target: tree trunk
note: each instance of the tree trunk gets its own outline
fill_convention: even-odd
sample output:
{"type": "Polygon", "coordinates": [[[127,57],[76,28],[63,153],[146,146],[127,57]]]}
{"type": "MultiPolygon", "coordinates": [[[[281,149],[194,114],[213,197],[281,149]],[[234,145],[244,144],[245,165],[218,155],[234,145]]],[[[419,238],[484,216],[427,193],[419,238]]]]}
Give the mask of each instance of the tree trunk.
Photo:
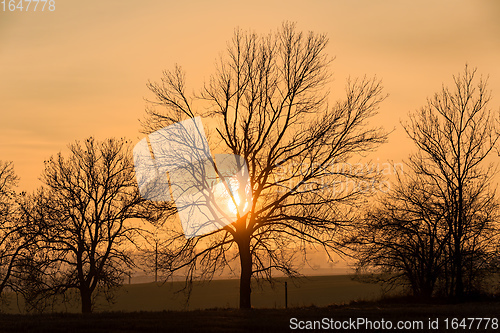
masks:
{"type": "Polygon", "coordinates": [[[456,253],[455,254],[456,277],[456,283],[455,296],[459,299],[463,298],[464,294],[463,272],[463,263],[461,250],[460,246],[459,246],[455,248],[456,253]]]}
{"type": "Polygon", "coordinates": [[[433,286],[432,286],[429,284],[425,284],[422,288],[420,293],[420,297],[421,297],[424,299],[428,299],[432,298],[433,290],[433,286]]]}
{"type": "Polygon", "coordinates": [[[240,284],[240,309],[251,309],[251,287],[252,265],[252,260],[250,250],[250,241],[249,237],[244,237],[246,238],[238,242],[241,269],[240,284]]]}
{"type": "MultiPolygon", "coordinates": [[[[456,277],[456,285],[455,296],[459,299],[463,298],[464,294],[463,273],[462,241],[463,243],[462,237],[464,228],[466,221],[464,211],[463,184],[460,181],[458,188],[458,221],[456,231],[457,234],[455,240],[455,255],[456,277]]],[[[460,170],[460,161],[459,159],[458,170],[460,170]]],[[[457,147],[460,149],[460,145],[457,147]]]]}
{"type": "Polygon", "coordinates": [[[85,288],[81,288],[80,290],[81,300],[82,309],[82,313],[90,313],[92,312],[91,291],[85,288]]]}

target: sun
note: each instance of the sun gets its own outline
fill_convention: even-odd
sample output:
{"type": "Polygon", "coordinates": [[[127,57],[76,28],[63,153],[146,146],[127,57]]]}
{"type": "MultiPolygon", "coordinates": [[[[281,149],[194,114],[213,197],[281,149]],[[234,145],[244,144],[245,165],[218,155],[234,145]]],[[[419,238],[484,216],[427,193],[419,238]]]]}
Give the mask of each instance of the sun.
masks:
{"type": "MultiPolygon", "coordinates": [[[[240,207],[241,201],[238,194],[236,192],[231,198],[231,195],[228,199],[228,204],[227,202],[228,208],[228,210],[235,215],[239,214],[238,213],[238,208],[240,207]]],[[[244,210],[245,212],[248,207],[248,202],[245,202],[245,204],[243,208],[243,212],[244,210]]]]}

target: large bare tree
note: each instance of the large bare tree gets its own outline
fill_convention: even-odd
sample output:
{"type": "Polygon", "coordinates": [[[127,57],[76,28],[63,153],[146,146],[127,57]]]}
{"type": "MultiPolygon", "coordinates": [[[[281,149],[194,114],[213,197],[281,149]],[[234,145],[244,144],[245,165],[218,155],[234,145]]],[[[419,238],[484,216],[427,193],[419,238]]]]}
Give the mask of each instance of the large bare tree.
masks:
{"type": "Polygon", "coordinates": [[[346,86],[346,97],[335,103],[329,103],[327,86],[330,77],[329,66],[331,60],[325,52],[328,40],[324,34],[298,32],[294,24],[286,23],[277,31],[266,36],[237,30],[216,67],[215,73],[199,93],[192,96],[186,92],[184,72],[178,67],[171,71],[165,71],[161,82],[147,85],[156,97],[156,106],[148,109],[143,126],[147,134],[173,123],[200,115],[213,122],[210,142],[219,152],[241,156],[248,166],[251,197],[250,202],[234,201],[239,208],[235,222],[206,235],[186,239],[179,228],[171,227],[161,264],[166,273],[182,272],[189,283],[194,278],[209,279],[239,258],[240,270],[240,308],[251,307],[251,277],[271,279],[273,272],[279,271],[289,276],[298,274],[296,263],[300,255],[305,253],[308,243],[330,252],[338,249],[336,236],[351,216],[352,208],[370,193],[377,176],[348,166],[348,161],[372,150],[385,141],[386,135],[381,129],[368,126],[367,121],[374,115],[384,97],[380,82],[374,79],[350,80],[346,86]]]}
{"type": "Polygon", "coordinates": [[[37,192],[24,201],[23,210],[33,225],[32,232],[37,234],[37,242],[30,260],[26,262],[25,273],[25,294],[32,306],[42,306],[53,295],[60,295],[70,290],[76,290],[80,294],[82,313],[91,312],[94,298],[102,292],[107,292],[120,285],[125,274],[131,265],[130,255],[134,238],[138,228],[137,222],[131,223],[129,219],[143,216],[139,207],[142,200],[139,195],[134,175],[130,144],[122,139],[109,139],[101,141],[90,138],[83,142],[79,142],[69,145],[70,154],[67,158],[60,153],[46,161],[42,179],[44,186],[37,192]]]}

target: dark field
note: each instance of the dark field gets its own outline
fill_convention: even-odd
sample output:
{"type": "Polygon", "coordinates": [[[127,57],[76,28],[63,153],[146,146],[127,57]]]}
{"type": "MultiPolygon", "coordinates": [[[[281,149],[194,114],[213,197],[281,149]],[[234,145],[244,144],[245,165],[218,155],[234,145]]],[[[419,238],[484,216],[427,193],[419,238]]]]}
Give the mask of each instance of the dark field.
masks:
{"type": "MultiPolygon", "coordinates": [[[[425,325],[423,329],[402,330],[392,329],[393,332],[411,331],[416,332],[445,332],[443,319],[448,318],[489,317],[499,317],[500,311],[500,302],[484,302],[482,303],[469,303],[449,305],[413,304],[398,303],[394,304],[370,303],[319,308],[314,307],[287,309],[256,309],[245,311],[230,309],[185,311],[114,313],[98,313],[89,315],[69,314],[35,315],[0,315],[1,332],[15,332],[19,331],[28,332],[290,332],[290,318],[296,318],[300,320],[320,320],[324,318],[332,318],[336,320],[346,320],[360,318],[366,318],[373,321],[382,319],[393,321],[395,326],[397,321],[421,321],[425,325]],[[440,318],[440,328],[435,330],[427,329],[429,318],[440,318]]],[[[484,324],[482,329],[460,329],[447,331],[476,332],[495,332],[500,330],[484,329],[484,324]]],[[[347,331],[383,331],[360,329],[358,330],[328,330],[332,332],[347,331]]]]}
{"type": "MultiPolygon", "coordinates": [[[[186,305],[186,295],[179,291],[184,286],[184,282],[149,283],[125,285],[115,293],[114,302],[110,304],[101,299],[96,302],[95,312],[111,312],[122,311],[126,312],[149,311],[191,310],[221,308],[237,308],[239,303],[239,280],[216,280],[209,282],[195,284],[189,301],[186,305]]],[[[334,304],[344,304],[354,301],[365,301],[377,299],[382,296],[381,286],[353,281],[350,275],[337,275],[335,276],[313,276],[293,281],[288,279],[288,307],[304,307],[313,306],[322,307],[334,304]]],[[[256,308],[285,308],[284,285],[285,279],[277,279],[273,289],[267,282],[260,287],[253,285],[252,296],[252,306],[256,308]]],[[[14,297],[10,297],[8,306],[2,306],[2,312],[14,314],[23,313],[23,302],[18,303],[14,297]]],[[[63,312],[76,313],[80,312],[80,304],[76,301],[54,307],[53,312],[63,312]]],[[[78,299],[76,295],[72,298],[78,299]]]]}
{"type": "MultiPolygon", "coordinates": [[[[407,298],[390,298],[383,301],[374,301],[382,296],[381,288],[376,285],[365,284],[354,281],[348,276],[318,276],[301,280],[299,285],[288,280],[288,309],[284,309],[284,280],[278,280],[274,289],[266,285],[261,289],[254,287],[252,298],[254,309],[249,311],[236,310],[238,302],[238,280],[221,280],[195,285],[190,302],[186,306],[186,297],[181,293],[175,293],[181,286],[180,282],[171,282],[159,285],[153,283],[125,285],[117,292],[114,304],[98,302],[95,314],[83,315],[76,313],[80,310],[78,302],[57,306],[53,310],[58,313],[37,315],[19,314],[19,308],[12,298],[10,306],[2,308],[4,313],[0,315],[0,332],[171,332],[280,332],[301,331],[290,329],[290,318],[296,318],[300,321],[313,321],[325,318],[343,321],[351,319],[366,318],[372,321],[391,320],[394,326],[399,321],[409,321],[406,325],[419,325],[412,322],[421,322],[424,328],[405,330],[392,329],[391,332],[446,332],[444,319],[449,317],[449,323],[454,318],[500,318],[500,302],[493,299],[457,304],[431,303],[423,304],[407,298]],[[439,328],[429,330],[429,317],[433,320],[439,318],[439,328]]],[[[484,322],[478,330],[476,321],[475,327],[459,327],[455,330],[450,329],[447,331],[470,332],[500,332],[500,329],[485,329],[484,322]]],[[[356,330],[326,330],[332,332],[384,331],[382,330],[367,330],[365,325],[356,330]]]]}

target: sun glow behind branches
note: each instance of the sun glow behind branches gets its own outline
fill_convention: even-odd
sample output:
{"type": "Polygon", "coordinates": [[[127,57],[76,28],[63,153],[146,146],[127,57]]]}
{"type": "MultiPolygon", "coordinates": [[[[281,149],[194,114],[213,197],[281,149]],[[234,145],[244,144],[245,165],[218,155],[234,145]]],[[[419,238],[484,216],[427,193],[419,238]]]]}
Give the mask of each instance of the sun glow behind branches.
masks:
{"type": "MultiPolygon", "coordinates": [[[[238,215],[238,208],[240,208],[241,202],[241,201],[238,194],[234,194],[232,198],[230,197],[228,200],[228,208],[230,212],[236,215],[237,213],[238,215]]],[[[245,202],[242,213],[245,213],[248,207],[248,202],[245,202]]]]}
{"type": "MultiPolygon", "coordinates": [[[[228,198],[227,203],[227,207],[230,212],[235,215],[240,214],[238,215],[243,215],[247,210],[249,206],[249,201],[247,197],[242,208],[242,202],[238,193],[240,184],[237,179],[231,178],[228,180],[229,190],[229,194],[226,190],[226,194],[228,198]]],[[[249,194],[249,188],[246,189],[247,194],[249,194]]]]}

